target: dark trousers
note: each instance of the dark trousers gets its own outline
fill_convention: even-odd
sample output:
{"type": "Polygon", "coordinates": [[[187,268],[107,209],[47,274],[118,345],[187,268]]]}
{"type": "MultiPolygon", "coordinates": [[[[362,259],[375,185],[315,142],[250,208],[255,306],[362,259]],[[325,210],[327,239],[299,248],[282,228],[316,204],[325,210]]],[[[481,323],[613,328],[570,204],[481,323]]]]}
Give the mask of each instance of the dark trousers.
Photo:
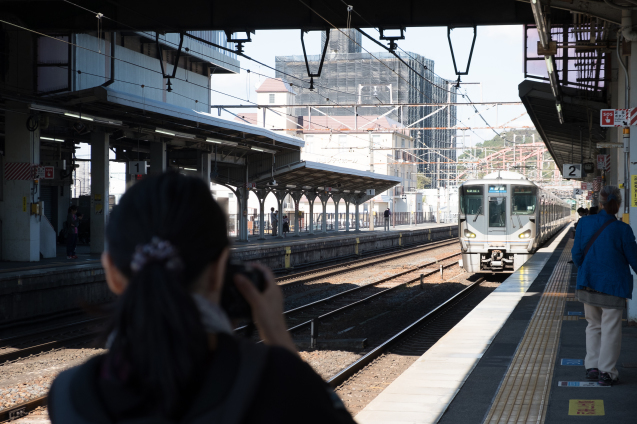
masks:
{"type": "Polygon", "coordinates": [[[72,256],[74,253],[77,243],[77,234],[73,233],[72,233],[68,235],[67,234],[66,247],[67,256],[72,256]]]}

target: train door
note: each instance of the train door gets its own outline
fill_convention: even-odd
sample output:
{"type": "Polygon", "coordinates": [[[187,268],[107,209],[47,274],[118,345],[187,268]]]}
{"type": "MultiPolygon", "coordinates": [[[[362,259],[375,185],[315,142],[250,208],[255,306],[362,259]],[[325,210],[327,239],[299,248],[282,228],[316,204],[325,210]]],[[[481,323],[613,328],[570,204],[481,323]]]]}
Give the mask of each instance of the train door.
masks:
{"type": "Polygon", "coordinates": [[[487,208],[488,228],[487,237],[489,241],[505,241],[508,230],[507,206],[508,202],[507,193],[507,186],[503,184],[488,184],[488,204],[487,208]]]}

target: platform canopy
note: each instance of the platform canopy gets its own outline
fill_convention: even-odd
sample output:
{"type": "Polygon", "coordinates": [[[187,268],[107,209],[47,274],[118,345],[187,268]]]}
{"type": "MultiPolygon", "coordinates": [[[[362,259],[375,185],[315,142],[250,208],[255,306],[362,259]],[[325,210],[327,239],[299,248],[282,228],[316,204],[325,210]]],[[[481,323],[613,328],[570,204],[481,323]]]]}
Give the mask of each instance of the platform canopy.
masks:
{"type": "Polygon", "coordinates": [[[208,113],[153,100],[104,87],[96,87],[90,89],[56,95],[30,104],[31,109],[47,115],[51,124],[41,132],[41,136],[62,140],[86,141],[78,124],[86,127],[87,131],[93,127],[102,127],[112,134],[110,145],[144,153],[150,141],[165,141],[173,151],[174,165],[196,167],[197,152],[217,153],[218,162],[226,162],[243,167],[246,157],[263,158],[270,163],[274,154],[277,163],[282,164],[300,161],[300,149],[305,145],[303,140],[249,124],[220,118],[208,113]],[[73,126],[65,121],[76,121],[73,126]]]}
{"type": "MultiPolygon", "coordinates": [[[[598,153],[597,142],[607,142],[607,133],[604,128],[600,127],[600,109],[608,108],[607,104],[600,99],[582,97],[582,91],[567,87],[562,87],[562,104],[564,120],[564,124],[560,124],[556,108],[556,102],[549,83],[545,83],[526,80],[519,85],[519,95],[532,121],[555,162],[562,173],[564,163],[576,163],[595,162],[598,153]]],[[[593,96],[592,92],[587,96],[593,96]]]]}
{"type": "MultiPolygon", "coordinates": [[[[243,0],[232,2],[225,0],[183,0],[178,2],[163,0],[91,0],[68,2],[61,0],[2,0],[2,8],[5,16],[16,16],[29,28],[45,32],[78,32],[95,31],[97,26],[96,14],[101,13],[105,17],[101,20],[103,31],[155,31],[171,33],[183,31],[208,30],[224,30],[232,32],[283,29],[325,30],[333,25],[339,28],[356,27],[396,28],[434,26],[510,25],[533,24],[534,20],[529,1],[501,0],[476,1],[472,0],[431,1],[395,0],[390,2],[379,0],[362,0],[346,3],[335,1],[281,1],[243,0]],[[354,13],[347,13],[347,8],[351,4],[354,13]]],[[[569,15],[570,10],[619,23],[621,11],[612,8],[601,1],[561,1],[551,3],[552,14],[558,18],[569,15]]],[[[238,38],[245,38],[245,34],[237,34],[238,38]]]]}
{"type": "Polygon", "coordinates": [[[359,203],[365,202],[376,195],[402,182],[399,177],[390,176],[320,163],[307,161],[303,161],[298,163],[276,168],[273,176],[269,173],[264,173],[255,177],[253,181],[257,188],[266,188],[282,190],[330,193],[336,195],[355,195],[359,203]],[[375,195],[367,194],[367,189],[375,189],[375,195]],[[273,178],[276,182],[275,186],[270,184],[273,178]]]}

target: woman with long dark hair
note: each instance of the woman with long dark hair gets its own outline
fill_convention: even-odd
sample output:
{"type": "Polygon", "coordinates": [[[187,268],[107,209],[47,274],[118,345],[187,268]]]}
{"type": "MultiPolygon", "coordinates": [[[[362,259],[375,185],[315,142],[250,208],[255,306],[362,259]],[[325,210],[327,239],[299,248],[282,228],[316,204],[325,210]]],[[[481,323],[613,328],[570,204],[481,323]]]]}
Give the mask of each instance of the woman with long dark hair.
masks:
{"type": "Polygon", "coordinates": [[[282,317],[282,294],[269,270],[257,266],[265,276],[265,287],[260,293],[246,277],[236,276],[233,282],[251,307],[254,320],[265,345],[257,345],[234,336],[229,319],[220,306],[229,251],[225,216],[202,180],[173,173],[145,178],[129,189],[112,212],[106,231],[108,250],[101,256],[108,286],[118,297],[114,321],[108,333],[107,344],[108,352],[62,374],[55,380],[49,395],[49,414],[54,424],[85,423],[170,423],[174,422],[211,423],[354,423],[339,398],[306,363],[300,360],[282,317]]]}

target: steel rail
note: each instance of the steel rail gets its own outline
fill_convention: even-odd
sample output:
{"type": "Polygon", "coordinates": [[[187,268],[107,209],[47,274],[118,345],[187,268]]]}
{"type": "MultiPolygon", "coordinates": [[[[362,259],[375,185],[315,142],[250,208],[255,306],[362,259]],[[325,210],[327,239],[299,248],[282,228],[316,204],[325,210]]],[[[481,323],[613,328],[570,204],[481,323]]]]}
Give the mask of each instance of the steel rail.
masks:
{"type": "Polygon", "coordinates": [[[377,358],[390,348],[398,343],[408,336],[419,330],[422,325],[429,322],[441,314],[446,312],[453,302],[460,297],[472,291],[480,285],[486,278],[482,277],[472,284],[456,294],[390,338],[347,367],[331,378],[328,382],[332,387],[336,387],[342,384],[377,358]]]}
{"type": "Polygon", "coordinates": [[[284,277],[277,278],[277,282],[293,279],[307,275],[313,275],[306,279],[279,284],[283,289],[312,281],[316,279],[330,277],[342,273],[357,270],[367,266],[374,265],[415,254],[429,251],[441,247],[445,247],[457,242],[457,238],[450,240],[445,240],[438,242],[433,242],[430,244],[416,246],[397,252],[393,251],[382,254],[330,266],[284,277]]]}
{"type": "MultiPolygon", "coordinates": [[[[333,316],[344,311],[372,300],[379,296],[386,294],[398,288],[415,282],[420,280],[420,274],[418,276],[409,280],[396,285],[359,300],[358,300],[314,318],[319,321],[333,316]]],[[[410,271],[389,277],[382,280],[354,288],[325,299],[308,304],[294,310],[286,311],[289,312],[298,312],[299,309],[304,309],[309,308],[317,304],[326,302],[342,295],[348,294],[352,292],[380,284],[402,276],[410,272],[416,271],[423,267],[419,267],[410,271]]],[[[309,320],[288,329],[289,333],[310,325],[312,320],[309,320]]],[[[427,277],[436,274],[440,270],[434,270],[421,275],[427,277]]],[[[456,262],[441,266],[445,269],[454,266],[456,262]]],[[[447,260],[462,253],[458,253],[440,260],[447,260]]],[[[426,264],[431,265],[432,263],[426,264]]]]}
{"type": "Polygon", "coordinates": [[[30,412],[34,410],[39,407],[46,406],[47,404],[48,397],[49,396],[45,395],[23,403],[14,406],[0,411],[0,423],[12,421],[25,416],[30,412]]]}

